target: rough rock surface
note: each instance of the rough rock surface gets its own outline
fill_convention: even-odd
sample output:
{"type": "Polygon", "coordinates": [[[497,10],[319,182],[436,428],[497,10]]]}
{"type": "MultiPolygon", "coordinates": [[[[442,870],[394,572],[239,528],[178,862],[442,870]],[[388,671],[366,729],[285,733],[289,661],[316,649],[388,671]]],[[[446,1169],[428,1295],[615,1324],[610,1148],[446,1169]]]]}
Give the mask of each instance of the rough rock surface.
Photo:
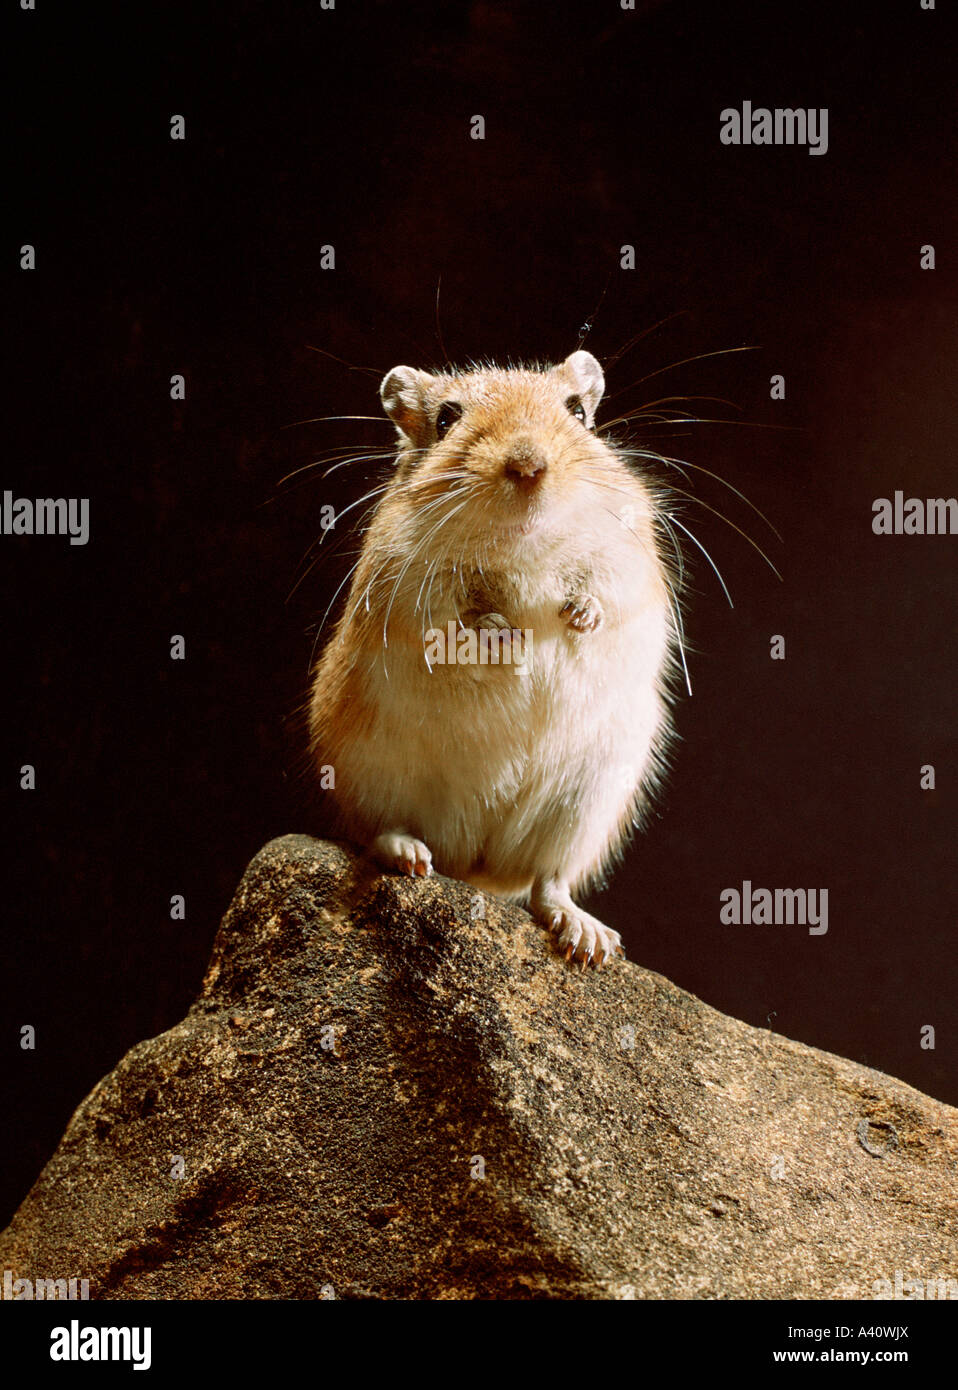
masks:
{"type": "Polygon", "coordinates": [[[598,975],[568,967],[529,916],[451,880],[382,877],[342,846],[292,836],[272,842],[254,859],[220,928],[201,996],[181,1024],[134,1047],[78,1108],[59,1147],[0,1241],[0,1267],[17,1277],[88,1277],[93,1298],[839,1298],[870,1297],[876,1279],[956,1277],[958,1113],[890,1077],[728,1018],[632,963],[617,962],[598,975]]]}

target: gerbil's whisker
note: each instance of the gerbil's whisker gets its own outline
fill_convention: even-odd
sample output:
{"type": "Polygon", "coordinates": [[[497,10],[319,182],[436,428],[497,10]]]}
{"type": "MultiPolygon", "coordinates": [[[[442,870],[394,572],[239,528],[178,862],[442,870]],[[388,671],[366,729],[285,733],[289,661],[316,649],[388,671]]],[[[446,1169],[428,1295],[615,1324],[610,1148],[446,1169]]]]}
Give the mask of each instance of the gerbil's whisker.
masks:
{"type": "MultiPolygon", "coordinates": [[[[450,500],[462,495],[467,490],[463,488],[458,488],[432,499],[419,509],[417,516],[420,519],[450,500]]],[[[392,557],[388,554],[371,577],[365,588],[364,597],[360,602],[364,601],[367,612],[370,611],[369,593],[379,579],[392,557]]],[[[420,541],[410,559],[412,561],[421,549],[424,541],[420,541]]],[[[453,472],[442,474],[444,479],[456,476],[453,472]]],[[[400,580],[405,570],[405,564],[400,573],[400,580]]],[[[353,616],[360,603],[358,602],[353,611],[353,616]]]]}
{"type": "MultiPolygon", "coordinates": [[[[319,467],[326,463],[330,456],[334,456],[337,451],[333,450],[325,456],[297,468],[278,480],[275,486],[280,487],[292,479],[319,467]]],[[[393,455],[393,451],[370,451],[349,457],[350,452],[346,449],[342,463],[363,461],[378,462],[387,460],[393,455]]],[[[332,472],[334,468],[330,468],[327,473],[321,476],[328,477],[328,472],[332,472]]],[[[342,466],[337,463],[334,467],[342,466]]]]}
{"type": "MultiPolygon", "coordinates": [[[[648,416],[648,423],[662,422],[674,424],[708,424],[779,431],[798,432],[800,427],[748,420],[740,420],[721,417],[705,417],[682,414],[674,415],[648,416]]],[[[642,410],[621,416],[601,426],[600,433],[620,422],[625,421],[635,424],[647,423],[642,417],[642,410]]],[[[740,408],[732,402],[722,401],[736,409],[740,408]]]]}
{"type": "Polygon", "coordinates": [[[387,417],[380,415],[337,415],[324,417],[310,417],[289,423],[280,428],[284,430],[312,423],[348,421],[374,421],[381,424],[391,425],[391,421],[387,417]]]}
{"type": "Polygon", "coordinates": [[[679,527],[693,542],[705,556],[719,580],[721,586],[730,606],[735,608],[724,580],[717,566],[706,549],[693,533],[672,513],[664,513],[671,523],[679,527]]]}
{"type": "Polygon", "coordinates": [[[660,508],[656,507],[655,512],[656,520],[664,526],[668,534],[678,565],[678,574],[677,579],[680,586],[684,583],[684,561],[681,548],[666,515],[660,508]]]}
{"type": "Polygon", "coordinates": [[[613,367],[635,346],[646,337],[668,322],[687,313],[687,309],[671,313],[656,323],[634,335],[620,350],[603,362],[606,373],[613,367]]]}
{"type": "MultiPolygon", "coordinates": [[[[656,407],[662,407],[674,402],[706,401],[726,405],[735,410],[742,410],[738,404],[725,398],[710,396],[670,395],[644,404],[632,410],[621,414],[613,419],[602,424],[600,434],[618,425],[631,422],[698,423],[716,423],[686,413],[652,414],[656,407]]],[[[748,423],[740,421],[728,421],[728,423],[748,423]]]]}
{"type": "MultiPolygon", "coordinates": [[[[293,586],[286,598],[288,604],[298,590],[308,577],[319,560],[324,542],[330,531],[324,531],[318,541],[313,542],[307,550],[300,561],[300,565],[304,565],[311,550],[315,549],[315,554],[293,586]]],[[[374,498],[388,490],[388,483],[373,489],[365,495],[336,515],[336,522],[354,507],[374,498]]]]}
{"type": "Polygon", "coordinates": [[[631,390],[647,381],[676,368],[693,362],[723,355],[730,355],[741,352],[760,350],[760,345],[749,345],[741,347],[719,350],[694,355],[688,358],[677,361],[650,373],[618,391],[608,397],[609,401],[621,395],[626,391],[631,390]]]}
{"type": "MultiPolygon", "coordinates": [[[[388,680],[388,671],[385,666],[385,652],[388,647],[388,624],[393,604],[402,581],[409,569],[436,532],[454,515],[468,504],[468,497],[451,509],[433,526],[422,536],[402,565],[393,587],[384,617],[383,628],[384,672],[388,680]]],[[[443,495],[441,499],[435,499],[436,502],[453,500],[463,493],[467,493],[470,489],[464,488],[443,495]]]]}
{"type": "Polygon", "coordinates": [[[699,505],[722,520],[746,540],[763,559],[781,582],[782,577],[779,571],[761,547],[743,530],[722,513],[699,497],[685,489],[676,487],[672,484],[667,484],[671,492],[685,497],[699,505]]]}
{"type": "MultiPolygon", "coordinates": [[[[675,590],[669,578],[667,570],[663,566],[663,577],[669,589],[674,603],[673,618],[676,623],[679,647],[688,690],[692,694],[691,682],[685,658],[684,633],[684,622],[681,611],[681,605],[675,590]]],[[[684,560],[681,547],[668,517],[661,508],[656,507],[655,513],[656,521],[667,533],[679,567],[677,582],[681,589],[684,579],[684,560]]]]}
{"type": "Polygon", "coordinates": [[[444,343],[441,331],[440,322],[440,305],[441,273],[437,281],[437,287],[435,301],[435,309],[436,329],[438,342],[442,356],[444,361],[448,363],[449,359],[444,343]]]}
{"type": "MultiPolygon", "coordinates": [[[[441,528],[448,521],[468,504],[468,497],[466,500],[451,508],[428,533],[424,536],[402,568],[398,576],[391,595],[384,620],[383,635],[383,650],[384,672],[388,680],[388,672],[385,662],[385,655],[388,644],[387,632],[389,616],[396,593],[405,574],[408,570],[412,562],[419,554],[425,545],[441,528]]],[[[427,658],[426,663],[430,670],[432,669],[427,658]]],[[[458,494],[450,494],[451,497],[458,494]]]]}
{"type": "MultiPolygon", "coordinates": [[[[382,495],[388,491],[391,485],[391,479],[374,488],[336,513],[335,521],[338,522],[355,508],[382,495]]],[[[318,561],[320,550],[329,532],[324,531],[318,542],[314,542],[317,552],[291,590],[285,601],[289,602],[307,578],[318,561]]],[[[420,511],[420,516],[424,515],[454,494],[445,493],[440,497],[426,504],[420,511]]],[[[469,476],[459,470],[450,470],[440,476],[445,481],[469,476]]],[[[317,639],[324,629],[330,610],[328,607],[319,628],[317,639]]],[[[378,576],[378,571],[365,590],[367,608],[369,591],[378,576]]],[[[356,458],[372,458],[377,456],[371,455],[357,455],[356,458]]],[[[344,585],[340,584],[334,596],[334,601],[344,585]]],[[[308,549],[301,562],[303,564],[309,554],[308,549]]],[[[355,570],[355,565],[347,576],[347,580],[355,570]]],[[[389,456],[393,455],[394,451],[389,451],[389,456]]]]}
{"type": "Polygon", "coordinates": [[[629,459],[650,462],[660,462],[673,465],[691,485],[692,480],[684,469],[685,462],[669,458],[654,451],[632,447],[627,449],[619,448],[618,452],[629,459]]]}
{"type": "Polygon", "coordinates": [[[358,568],[362,558],[362,553],[356,562],[348,571],[334,593],[320,623],[311,651],[310,662],[310,668],[312,667],[315,651],[329,615],[341,591],[358,568]]]}
{"type": "MultiPolygon", "coordinates": [[[[325,479],[340,468],[363,462],[381,462],[391,460],[394,456],[394,450],[385,450],[378,452],[369,452],[346,457],[337,461],[322,474],[322,478],[325,479]]],[[[326,462],[325,458],[317,462],[326,462]]]]}
{"type": "MultiPolygon", "coordinates": [[[[433,583],[439,568],[438,558],[430,566],[428,571],[429,583],[423,608],[422,629],[422,639],[425,652],[425,639],[427,627],[432,630],[431,601],[433,583]]],[[[425,663],[429,666],[428,656],[425,663]]]]}
{"type": "Polygon", "coordinates": [[[783,537],[762,511],[740,490],[713,471],[684,459],[664,455],[656,451],[637,449],[620,448],[619,452],[632,457],[655,461],[674,467],[691,483],[685,470],[687,468],[710,477],[728,489],[749,507],[768,527],[780,542],[783,537]]]}
{"type": "Polygon", "coordinates": [[[670,581],[666,576],[665,581],[670,593],[669,606],[672,613],[674,630],[687,690],[690,697],[694,694],[686,659],[684,635],[684,628],[679,604],[670,581]]]}
{"type": "Polygon", "coordinates": [[[360,372],[378,379],[382,378],[382,372],[372,368],[355,366],[338,356],[324,349],[316,347],[313,345],[306,345],[307,350],[315,352],[328,358],[344,366],[353,372],[360,372]]]}
{"type": "MultiPolygon", "coordinates": [[[[389,481],[372,489],[365,494],[336,513],[334,519],[334,525],[355,508],[364,502],[385,493],[391,485],[389,481]]],[[[329,531],[324,531],[319,543],[321,546],[329,531]]]]}

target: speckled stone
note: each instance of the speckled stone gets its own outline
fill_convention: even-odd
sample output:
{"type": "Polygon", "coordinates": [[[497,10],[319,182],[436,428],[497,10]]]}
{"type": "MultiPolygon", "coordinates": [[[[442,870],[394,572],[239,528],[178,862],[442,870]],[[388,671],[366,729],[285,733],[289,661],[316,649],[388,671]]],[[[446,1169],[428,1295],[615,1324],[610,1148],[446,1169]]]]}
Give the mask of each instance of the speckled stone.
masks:
{"type": "Polygon", "coordinates": [[[874,1280],[957,1277],[958,1112],[880,1073],[728,1018],[635,964],[620,961],[598,974],[568,967],[528,916],[455,881],[382,877],[345,847],[291,835],[268,844],[253,861],[220,928],[201,995],[182,1024],[133,1048],[76,1110],[59,1147],[0,1240],[0,1266],[16,1278],[87,1277],[92,1298],[656,1298],[871,1298],[874,1280]]]}

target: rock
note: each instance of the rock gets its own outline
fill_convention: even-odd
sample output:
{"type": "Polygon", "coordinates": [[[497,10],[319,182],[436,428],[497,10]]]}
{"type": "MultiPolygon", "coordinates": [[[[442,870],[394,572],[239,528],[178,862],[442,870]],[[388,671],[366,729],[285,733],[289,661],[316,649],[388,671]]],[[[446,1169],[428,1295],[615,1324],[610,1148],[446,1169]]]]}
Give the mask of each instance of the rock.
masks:
{"type": "Polygon", "coordinates": [[[16,1278],[87,1277],[92,1298],[840,1298],[871,1297],[874,1280],[955,1276],[958,1112],[883,1074],[729,1019],[636,964],[618,961],[599,974],[568,967],[528,915],[452,880],[382,877],[344,847],[293,836],[269,843],[253,861],[221,926],[201,995],[182,1024],[133,1048],[75,1111],[62,1142],[0,1240],[0,1266],[16,1278]]]}

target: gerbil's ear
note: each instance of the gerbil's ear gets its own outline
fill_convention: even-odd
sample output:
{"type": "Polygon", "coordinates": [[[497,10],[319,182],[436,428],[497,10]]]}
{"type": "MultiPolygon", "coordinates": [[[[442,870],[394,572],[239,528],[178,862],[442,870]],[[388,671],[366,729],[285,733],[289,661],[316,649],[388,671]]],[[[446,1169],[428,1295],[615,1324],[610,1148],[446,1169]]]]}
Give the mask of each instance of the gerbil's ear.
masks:
{"type": "Polygon", "coordinates": [[[564,372],[566,378],[574,383],[575,392],[580,398],[585,408],[591,424],[605,389],[605,381],[602,369],[597,359],[588,351],[580,350],[570,355],[562,364],[560,369],[564,372]]]}
{"type": "Polygon", "coordinates": [[[392,369],[381,382],[380,396],[385,412],[401,431],[412,439],[419,433],[418,427],[422,420],[425,407],[424,395],[426,385],[430,379],[428,374],[406,366],[399,366],[392,369]]]}

